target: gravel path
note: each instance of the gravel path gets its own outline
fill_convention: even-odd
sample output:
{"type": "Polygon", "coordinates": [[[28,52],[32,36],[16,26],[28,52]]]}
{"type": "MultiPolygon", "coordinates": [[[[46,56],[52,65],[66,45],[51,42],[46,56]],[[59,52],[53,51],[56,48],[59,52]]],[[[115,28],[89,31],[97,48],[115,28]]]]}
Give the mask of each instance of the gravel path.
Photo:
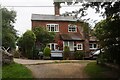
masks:
{"type": "Polygon", "coordinates": [[[84,69],[86,65],[90,62],[94,62],[90,60],[32,60],[20,59],[16,59],[15,57],[14,61],[20,64],[24,64],[25,66],[31,70],[34,77],[39,79],[42,78],[87,78],[89,77],[85,74],[84,69]]]}
{"type": "Polygon", "coordinates": [[[82,64],[78,63],[55,63],[53,64],[49,64],[35,65],[26,65],[26,67],[27,67],[33,72],[33,76],[36,78],[88,78],[88,77],[83,70],[84,70],[84,67],[88,64],[86,63],[80,63],[82,64]]]}

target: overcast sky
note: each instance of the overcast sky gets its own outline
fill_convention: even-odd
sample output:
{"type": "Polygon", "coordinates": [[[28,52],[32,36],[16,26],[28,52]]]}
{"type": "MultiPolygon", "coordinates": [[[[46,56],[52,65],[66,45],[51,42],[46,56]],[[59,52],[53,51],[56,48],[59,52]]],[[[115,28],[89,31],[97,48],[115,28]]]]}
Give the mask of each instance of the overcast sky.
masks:
{"type": "MultiPolygon", "coordinates": [[[[0,1],[2,4],[0,5],[4,6],[10,10],[13,10],[17,12],[16,23],[14,25],[16,30],[18,30],[18,32],[21,36],[26,30],[31,30],[31,15],[34,14],[50,14],[54,15],[54,9],[53,0],[0,0],[0,1]],[[30,7],[15,7],[16,6],[32,6],[30,7]],[[35,6],[39,6],[40,7],[35,7],[35,6]],[[14,6],[14,7],[10,7],[10,6],[14,6]]],[[[67,12],[65,11],[70,12],[74,10],[79,10],[80,7],[78,6],[70,6],[68,7],[62,7],[60,8],[60,12],[61,14],[67,12]]],[[[89,9],[88,11],[89,15],[84,18],[88,18],[90,17],[91,19],[100,21],[102,18],[99,18],[99,15],[94,13],[95,11],[96,10],[89,9]]],[[[67,6],[66,4],[62,4],[62,6],[67,6]]],[[[89,23],[92,24],[92,23],[93,22],[89,23]]]]}

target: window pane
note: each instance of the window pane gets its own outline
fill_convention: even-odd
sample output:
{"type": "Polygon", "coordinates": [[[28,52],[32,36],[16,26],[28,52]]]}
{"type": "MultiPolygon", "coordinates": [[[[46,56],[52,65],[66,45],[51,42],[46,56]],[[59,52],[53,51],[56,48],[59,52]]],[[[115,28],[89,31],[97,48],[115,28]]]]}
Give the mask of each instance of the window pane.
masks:
{"type": "Polygon", "coordinates": [[[75,32],[75,27],[72,27],[72,31],[75,32]]]}
{"type": "Polygon", "coordinates": [[[59,31],[59,27],[58,24],[48,24],[46,28],[47,28],[48,31],[54,31],[52,32],[59,31]]]}
{"type": "Polygon", "coordinates": [[[78,49],[81,49],[81,47],[82,46],[78,45],[78,49]]]}
{"type": "Polygon", "coordinates": [[[98,45],[94,44],[94,48],[97,48],[97,46],[98,45]]]}
{"type": "Polygon", "coordinates": [[[50,45],[47,46],[50,48],[50,45]]]}
{"type": "Polygon", "coordinates": [[[50,30],[50,25],[46,25],[48,26],[46,27],[49,32],[50,30]]]}
{"type": "Polygon", "coordinates": [[[92,44],[89,44],[90,48],[92,48],[92,44]]]}
{"type": "Polygon", "coordinates": [[[48,30],[49,32],[50,30],[50,25],[48,30]]]}
{"type": "Polygon", "coordinates": [[[68,46],[68,42],[66,41],[64,41],[64,45],[67,46],[68,46]]]}
{"type": "Polygon", "coordinates": [[[82,44],[77,44],[77,48],[78,50],[82,50],[82,44]]]}
{"type": "Polygon", "coordinates": [[[52,25],[51,27],[51,31],[54,31],[54,27],[52,25]]]}
{"type": "Polygon", "coordinates": [[[55,31],[58,31],[58,25],[55,25],[55,31]]]}
{"type": "Polygon", "coordinates": [[[69,32],[73,32],[78,31],[75,29],[77,29],[75,25],[68,25],[68,30],[69,32]]]}
{"type": "Polygon", "coordinates": [[[57,28],[55,24],[54,27],[54,31],[57,31],[57,28]]]}

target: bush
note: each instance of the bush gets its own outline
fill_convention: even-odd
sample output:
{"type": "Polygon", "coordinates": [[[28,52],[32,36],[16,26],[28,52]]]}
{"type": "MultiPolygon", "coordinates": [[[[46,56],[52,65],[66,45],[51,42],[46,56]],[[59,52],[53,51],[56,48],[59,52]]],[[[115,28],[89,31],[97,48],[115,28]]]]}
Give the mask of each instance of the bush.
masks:
{"type": "Polygon", "coordinates": [[[39,50],[35,47],[33,47],[33,59],[39,59],[38,52],[39,54],[39,50]]]}
{"type": "Polygon", "coordinates": [[[70,50],[68,46],[66,46],[64,47],[63,58],[65,59],[69,59],[69,56],[70,50]]]}
{"type": "Polygon", "coordinates": [[[21,55],[19,51],[17,50],[13,52],[15,53],[13,54],[14,58],[20,58],[21,55]]]}
{"type": "Polygon", "coordinates": [[[98,54],[97,63],[102,65],[109,60],[106,58],[109,56],[105,53],[101,53],[99,55],[98,54]]]}
{"type": "Polygon", "coordinates": [[[76,51],[75,54],[75,59],[79,60],[83,59],[84,56],[84,52],[82,51],[76,51]]]}
{"type": "Polygon", "coordinates": [[[49,57],[51,52],[50,48],[49,47],[45,47],[43,53],[44,56],[49,57]]]}

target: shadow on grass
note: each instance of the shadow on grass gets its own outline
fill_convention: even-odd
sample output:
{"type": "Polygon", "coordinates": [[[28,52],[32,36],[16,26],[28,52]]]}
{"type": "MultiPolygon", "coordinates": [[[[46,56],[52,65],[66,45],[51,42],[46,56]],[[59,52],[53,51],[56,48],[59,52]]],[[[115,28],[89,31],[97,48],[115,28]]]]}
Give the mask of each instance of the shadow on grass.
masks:
{"type": "Polygon", "coordinates": [[[118,72],[117,72],[114,70],[110,68],[103,65],[99,65],[95,63],[97,62],[90,62],[85,68],[85,72],[87,73],[90,78],[90,80],[118,80],[119,76],[118,72]]]}

